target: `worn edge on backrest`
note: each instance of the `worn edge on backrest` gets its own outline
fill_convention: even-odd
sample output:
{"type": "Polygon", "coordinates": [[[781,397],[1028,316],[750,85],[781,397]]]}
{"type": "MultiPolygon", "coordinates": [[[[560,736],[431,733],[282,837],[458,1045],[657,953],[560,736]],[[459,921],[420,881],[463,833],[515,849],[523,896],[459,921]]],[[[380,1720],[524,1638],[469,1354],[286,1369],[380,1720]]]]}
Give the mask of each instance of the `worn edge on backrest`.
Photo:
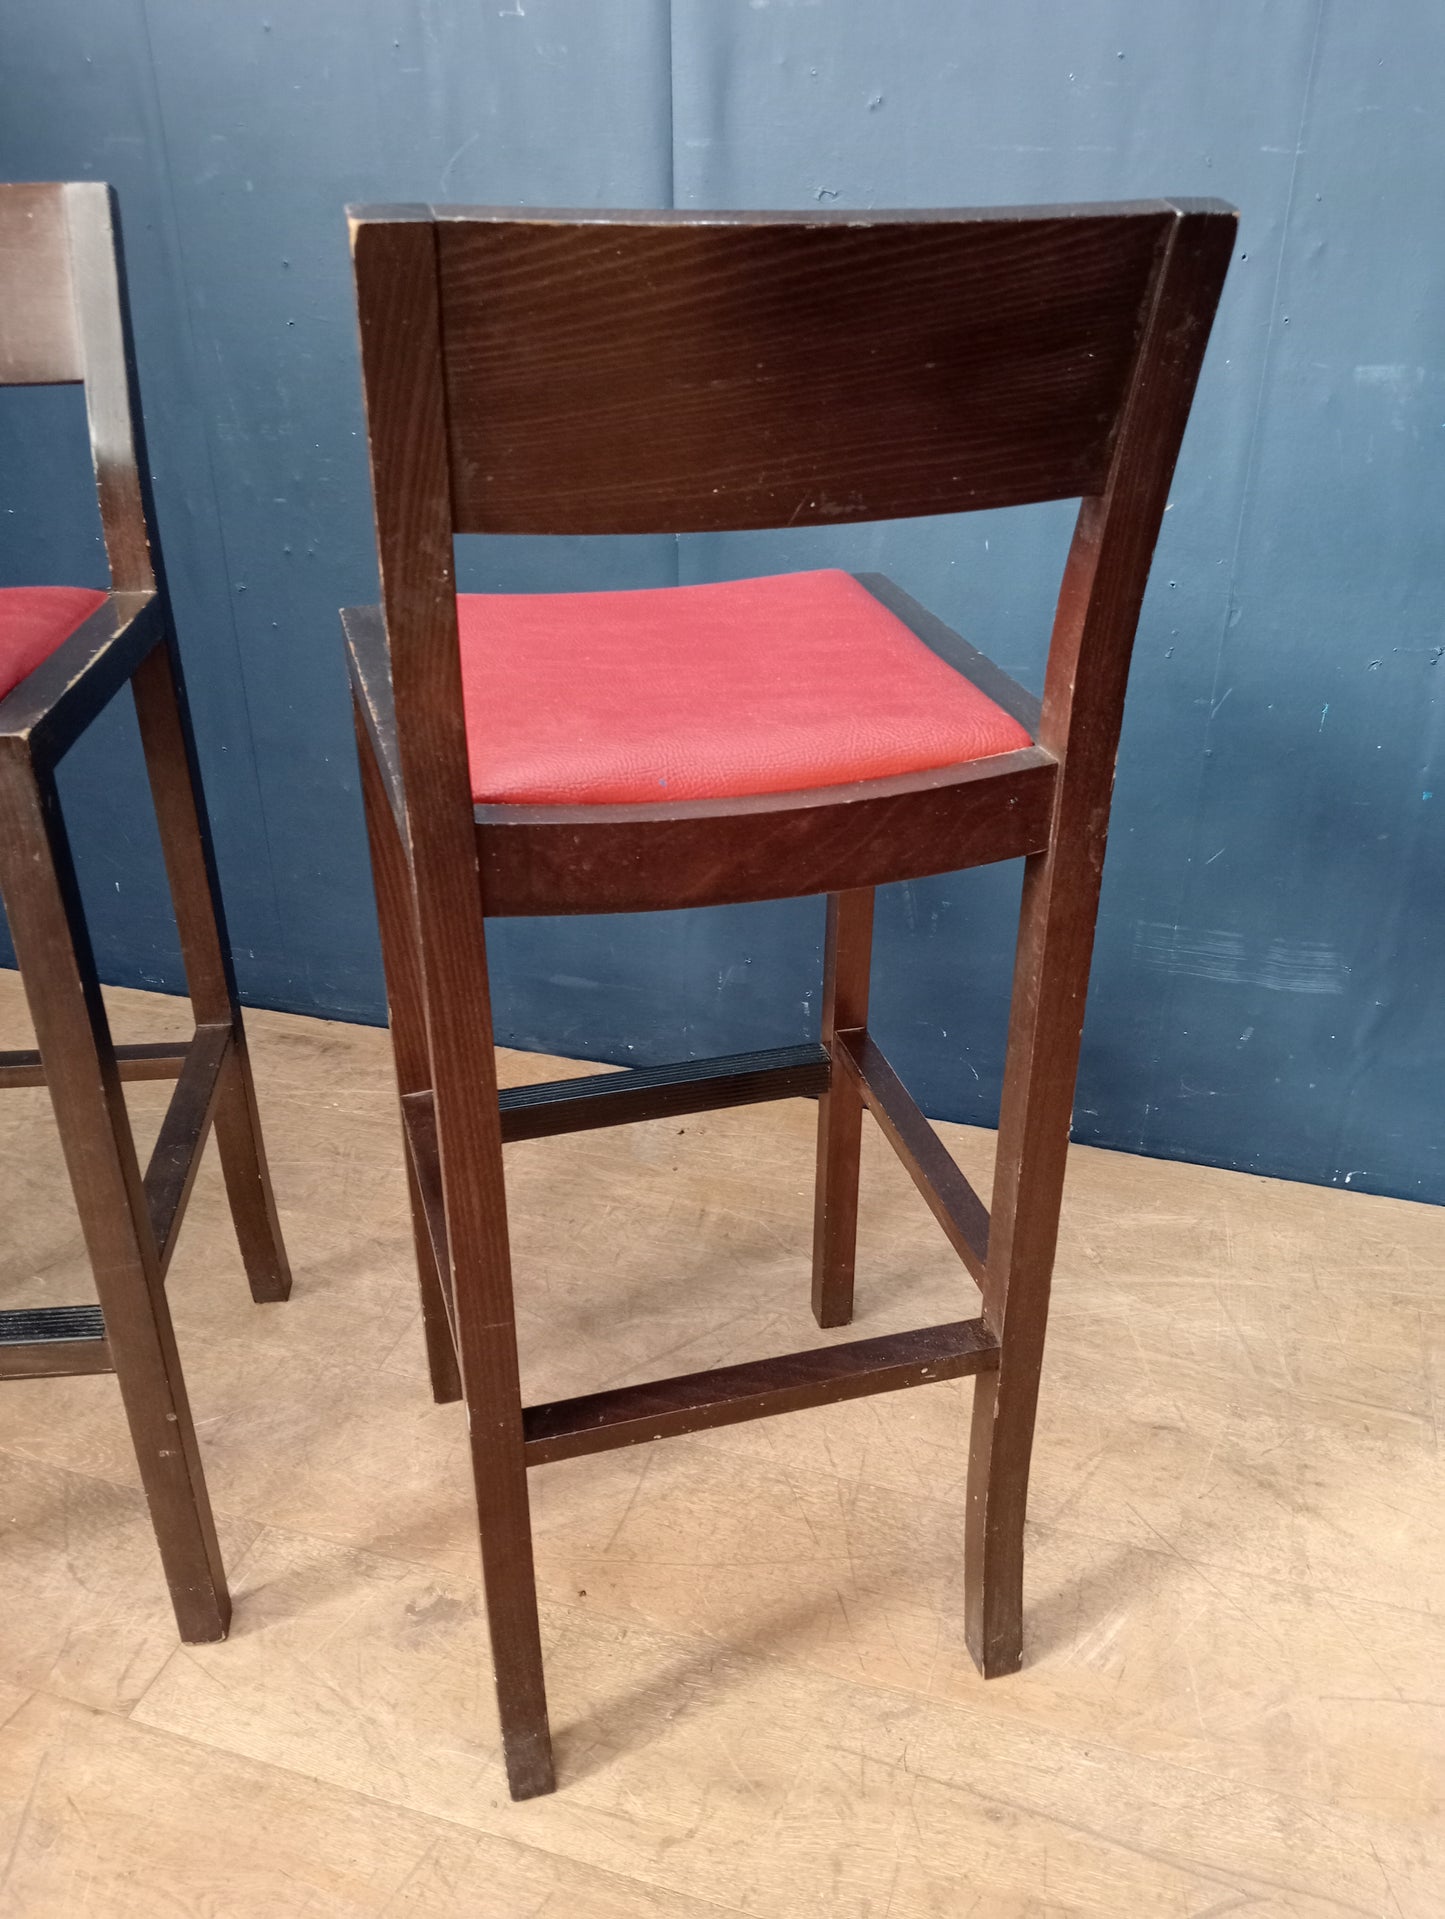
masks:
{"type": "MultiPolygon", "coordinates": [[[[429,204],[425,212],[438,224],[480,222],[547,225],[654,226],[868,226],[901,224],[1014,223],[1022,219],[1037,220],[1091,219],[1106,215],[1135,216],[1175,211],[1185,203],[1163,196],[1135,201],[1021,204],[1009,206],[846,209],[717,209],[539,208],[501,205],[429,204]]],[[[383,216],[389,209],[361,206],[348,210],[358,219],[383,216]]]]}
{"type": "Polygon", "coordinates": [[[747,213],[434,207],[457,532],[667,533],[859,522],[1082,496],[1102,485],[1158,258],[1175,213],[1174,202],[1159,199],[1058,207],[747,213]],[[706,315],[742,304],[743,318],[707,341],[706,315]],[[599,332],[581,340],[574,317],[605,301],[599,332]],[[522,258],[509,276],[505,228],[515,231],[522,258]],[[636,352],[618,352],[618,342],[641,337],[636,352]]]}
{"type": "Polygon", "coordinates": [[[154,539],[154,512],[146,455],[115,190],[102,182],[72,182],[63,186],[71,257],[71,272],[91,449],[105,544],[115,591],[148,591],[156,588],[160,560],[154,539]]]}
{"type": "Polygon", "coordinates": [[[1114,761],[1132,650],[1157,538],[1237,231],[1238,211],[1220,199],[1181,199],[1169,202],[1176,216],[1156,277],[1127,388],[1104,489],[1082,501],[1061,584],[1048,655],[1038,739],[1061,757],[1079,716],[1102,726],[1114,761]],[[1158,441],[1152,453],[1142,442],[1152,431],[1158,441]]]}

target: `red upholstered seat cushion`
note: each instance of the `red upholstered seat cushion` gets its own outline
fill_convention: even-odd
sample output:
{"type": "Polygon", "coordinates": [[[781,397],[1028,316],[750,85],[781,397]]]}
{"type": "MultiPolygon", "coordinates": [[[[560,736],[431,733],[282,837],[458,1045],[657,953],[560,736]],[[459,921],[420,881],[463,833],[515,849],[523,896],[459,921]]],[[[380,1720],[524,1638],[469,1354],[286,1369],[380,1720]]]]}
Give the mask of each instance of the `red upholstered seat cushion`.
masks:
{"type": "Polygon", "coordinates": [[[0,698],[4,697],[59,646],[108,596],[101,590],[67,587],[19,587],[0,589],[0,698]]]}
{"type": "Polygon", "coordinates": [[[474,798],[492,803],[635,803],[777,793],[868,780],[972,761],[1029,745],[1026,729],[934,653],[846,572],[822,571],[687,587],[557,595],[460,595],[459,609],[462,673],[474,798]]]}

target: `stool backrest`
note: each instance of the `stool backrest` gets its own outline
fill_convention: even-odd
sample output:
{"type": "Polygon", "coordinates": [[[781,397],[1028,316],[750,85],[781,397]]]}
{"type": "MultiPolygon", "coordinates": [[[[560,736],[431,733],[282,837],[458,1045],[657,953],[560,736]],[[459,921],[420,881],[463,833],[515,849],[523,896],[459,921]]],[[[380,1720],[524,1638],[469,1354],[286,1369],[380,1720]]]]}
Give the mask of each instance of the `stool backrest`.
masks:
{"type": "Polygon", "coordinates": [[[616,534],[845,522],[1075,497],[1083,501],[1055,618],[1039,739],[1059,755],[1084,721],[1094,757],[1112,765],[1134,628],[1182,434],[1236,232],[1237,214],[1219,201],[1160,202],[978,212],[766,214],[574,213],[406,206],[350,210],[377,532],[402,761],[459,804],[466,791],[451,543],[456,532],[616,534]]]}
{"type": "Polygon", "coordinates": [[[459,531],[520,533],[667,533],[882,519],[1082,495],[1101,487],[1149,297],[1175,212],[1161,204],[1126,210],[924,215],[531,217],[455,211],[439,216],[436,237],[453,505],[459,531]]]}
{"type": "Polygon", "coordinates": [[[155,586],[133,361],[113,190],[101,182],[0,183],[0,386],[83,384],[103,531],[114,589],[149,592],[155,586]]]}

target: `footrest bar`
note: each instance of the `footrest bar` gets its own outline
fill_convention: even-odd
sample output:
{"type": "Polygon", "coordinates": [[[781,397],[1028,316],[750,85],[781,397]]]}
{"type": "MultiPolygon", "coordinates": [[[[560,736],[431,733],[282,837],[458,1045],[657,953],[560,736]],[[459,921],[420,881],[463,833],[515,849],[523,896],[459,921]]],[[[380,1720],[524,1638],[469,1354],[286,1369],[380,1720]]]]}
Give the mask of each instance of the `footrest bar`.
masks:
{"type": "Polygon", "coordinates": [[[507,1142],[793,1097],[815,1097],[827,1090],[831,1068],[828,1054],[819,1044],[813,1043],[699,1060],[601,1073],[591,1076],[505,1089],[499,1095],[503,1139],[507,1142]]]}
{"type": "MultiPolygon", "coordinates": [[[[178,1077],[190,1050],[191,1041],[183,1041],[120,1045],[113,1050],[122,1081],[169,1079],[178,1077]]],[[[48,1083],[38,1050],[19,1051],[0,1051],[0,1087],[42,1086],[48,1083]]]]}
{"type": "Polygon", "coordinates": [[[101,1308],[90,1305],[0,1311],[0,1378],[45,1377],[111,1372],[113,1367],[101,1308]]]}
{"type": "Polygon", "coordinates": [[[523,1409],[525,1457],[528,1466],[980,1372],[998,1366],[998,1345],[981,1318],[828,1347],[598,1393],[523,1409]]]}
{"type": "Polygon", "coordinates": [[[401,1103],[405,1141],[426,1221],[428,1237],[454,1342],[456,1335],[448,1241],[433,1094],[429,1090],[402,1096],[401,1103]]]}
{"type": "Polygon", "coordinates": [[[166,1272],[174,1251],[178,1230],[199,1165],[200,1155],[211,1124],[234,1035],[228,1024],[199,1025],[191,1042],[147,1166],[144,1184],[162,1276],[166,1272]]]}
{"type": "Polygon", "coordinates": [[[866,1103],[952,1245],[979,1286],[983,1287],[989,1240],[989,1215],[986,1207],[897,1076],[888,1059],[864,1029],[848,1029],[835,1035],[838,1063],[853,1077],[866,1103]]]}

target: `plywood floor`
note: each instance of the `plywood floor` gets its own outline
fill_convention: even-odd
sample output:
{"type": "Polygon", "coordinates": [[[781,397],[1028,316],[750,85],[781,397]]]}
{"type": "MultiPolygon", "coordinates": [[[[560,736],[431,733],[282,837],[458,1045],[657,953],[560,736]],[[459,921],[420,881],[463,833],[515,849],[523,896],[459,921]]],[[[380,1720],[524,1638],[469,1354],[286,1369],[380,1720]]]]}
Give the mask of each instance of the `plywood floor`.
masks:
{"type": "MultiPolygon", "coordinates": [[[[1445,1493],[1438,1420],[1445,1388],[1445,1216],[1423,1207],[1080,1149],[1072,1165],[1033,1489],[1026,1670],[984,1687],[961,1649],[961,1556],[968,1383],[958,1382],[540,1470],[531,1481],[561,1791],[514,1808],[498,1763],[459,1409],[431,1405],[424,1378],[385,1034],[263,1014],[250,1021],[270,1146],[297,1277],[289,1305],[250,1305],[211,1163],[200,1180],[169,1288],[237,1604],[228,1644],[177,1647],[112,1380],[23,1383],[0,1392],[0,1914],[612,1919],[1142,1916],[1438,1919],[1445,1910],[1445,1493]]],[[[792,1104],[509,1148],[525,1377],[534,1398],[790,1349],[815,1335],[806,1301],[812,1108],[792,1104]]],[[[89,1295],[43,1093],[0,1098],[0,1303],[60,1303],[89,1295]]],[[[868,1140],[857,1335],[957,1316],[970,1290],[906,1179],[875,1136],[868,1140]]],[[[178,1030],[171,1002],[117,993],[117,1026],[136,1039],[178,1030]]],[[[0,973],[0,1046],[28,1043],[15,976],[0,973]]],[[[945,1128],[970,1171],[987,1170],[989,1136],[945,1128]]],[[[510,1057],[510,1078],[551,1076],[552,1064],[510,1057]]],[[[152,1125],[163,1088],[135,1087],[152,1125]]]]}

